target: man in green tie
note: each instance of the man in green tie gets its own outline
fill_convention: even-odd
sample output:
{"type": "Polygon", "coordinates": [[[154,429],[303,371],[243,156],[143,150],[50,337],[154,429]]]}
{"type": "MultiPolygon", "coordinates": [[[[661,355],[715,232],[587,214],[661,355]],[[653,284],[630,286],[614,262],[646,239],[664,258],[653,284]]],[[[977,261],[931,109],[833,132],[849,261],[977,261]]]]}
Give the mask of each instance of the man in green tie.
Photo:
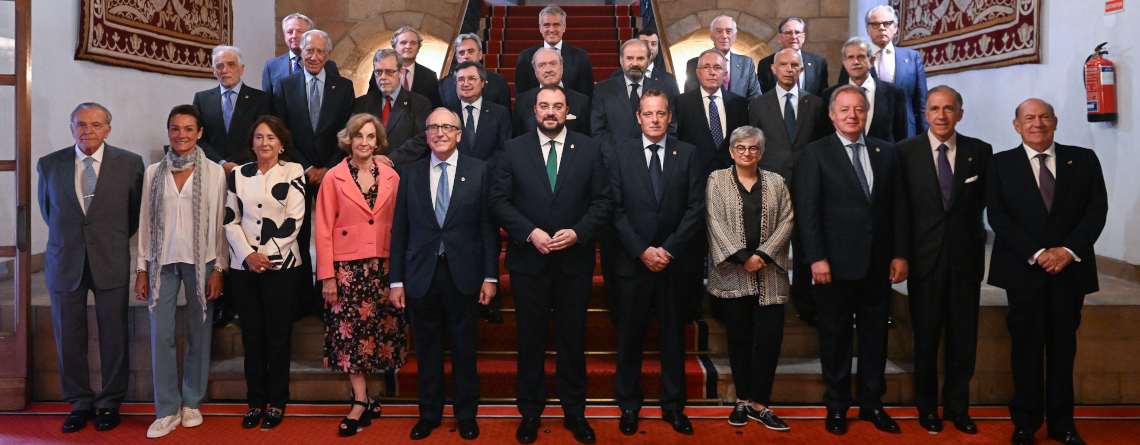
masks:
{"type": "Polygon", "coordinates": [[[565,416],[564,425],[581,443],[594,443],[596,439],[584,416],[586,377],[584,342],[586,316],[596,259],[594,245],[597,232],[607,220],[610,211],[609,182],[599,145],[587,136],[566,129],[566,92],[558,85],[547,85],[538,90],[534,110],[539,127],[507,142],[493,175],[490,196],[491,214],[508,235],[505,264],[510,274],[518,326],[518,407],[523,418],[516,434],[517,441],[526,444],[536,441],[540,417],[545,407],[545,338],[552,317],[557,328],[556,335],[558,394],[565,416]]]}

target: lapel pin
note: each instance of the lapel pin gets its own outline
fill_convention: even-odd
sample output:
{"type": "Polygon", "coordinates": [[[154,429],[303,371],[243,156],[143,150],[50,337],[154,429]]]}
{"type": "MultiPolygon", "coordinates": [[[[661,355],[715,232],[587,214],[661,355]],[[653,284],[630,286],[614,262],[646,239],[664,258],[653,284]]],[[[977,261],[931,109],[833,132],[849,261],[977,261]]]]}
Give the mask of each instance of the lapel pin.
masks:
{"type": "Polygon", "coordinates": [[[880,148],[876,148],[876,152],[880,152],[880,148]]]}
{"type": "Polygon", "coordinates": [[[336,87],[337,86],[333,85],[332,84],[331,89],[335,89],[336,87]]]}
{"type": "Polygon", "coordinates": [[[465,181],[465,177],[461,177],[461,182],[464,181],[465,181]]]}
{"type": "Polygon", "coordinates": [[[1068,164],[1072,164],[1073,163],[1070,159],[1070,161],[1068,161],[1068,164]]]}
{"type": "Polygon", "coordinates": [[[673,155],[677,155],[677,152],[675,151],[672,152],[673,155]]]}
{"type": "Polygon", "coordinates": [[[386,185],[386,188],[390,189],[390,185],[386,185]]]}
{"type": "Polygon", "coordinates": [[[812,65],[809,61],[808,66],[812,66],[812,65]]]}
{"type": "Polygon", "coordinates": [[[967,159],[969,160],[967,161],[972,161],[972,157],[971,157],[967,159]]]}
{"type": "Polygon", "coordinates": [[[250,97],[247,95],[246,95],[243,97],[247,99],[250,97]]]}
{"type": "Polygon", "coordinates": [[[406,101],[402,104],[407,105],[408,103],[406,101]]]}
{"type": "Polygon", "coordinates": [[[571,143],[570,148],[573,149],[574,147],[573,143],[572,145],[571,143]]]}

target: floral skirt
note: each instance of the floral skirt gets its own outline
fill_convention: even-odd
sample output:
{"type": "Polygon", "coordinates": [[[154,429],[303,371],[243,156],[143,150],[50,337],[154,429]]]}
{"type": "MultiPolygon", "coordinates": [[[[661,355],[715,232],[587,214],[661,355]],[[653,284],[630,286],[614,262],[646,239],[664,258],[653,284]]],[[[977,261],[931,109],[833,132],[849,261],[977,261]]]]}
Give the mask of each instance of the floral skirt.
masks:
{"type": "Polygon", "coordinates": [[[329,369],[352,373],[380,372],[401,367],[407,360],[407,329],[403,310],[394,307],[388,297],[388,262],[386,258],[367,259],[335,262],[338,296],[337,303],[331,305],[326,302],[324,312],[325,326],[324,366],[329,369]]]}

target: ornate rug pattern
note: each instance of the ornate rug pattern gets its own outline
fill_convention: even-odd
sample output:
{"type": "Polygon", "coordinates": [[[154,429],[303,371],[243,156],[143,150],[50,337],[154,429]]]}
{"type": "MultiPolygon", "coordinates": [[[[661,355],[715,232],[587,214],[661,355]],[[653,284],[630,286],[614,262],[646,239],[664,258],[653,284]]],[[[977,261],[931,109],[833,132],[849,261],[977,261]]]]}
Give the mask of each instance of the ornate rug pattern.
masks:
{"type": "Polygon", "coordinates": [[[1041,0],[889,0],[900,16],[899,45],[919,51],[922,55],[927,75],[934,75],[1028,63],[1040,63],[1040,24],[1041,0]]]}
{"type": "Polygon", "coordinates": [[[75,59],[182,76],[208,78],[213,76],[210,57],[211,51],[218,44],[232,44],[232,15],[231,0],[81,0],[80,29],[75,59]]]}

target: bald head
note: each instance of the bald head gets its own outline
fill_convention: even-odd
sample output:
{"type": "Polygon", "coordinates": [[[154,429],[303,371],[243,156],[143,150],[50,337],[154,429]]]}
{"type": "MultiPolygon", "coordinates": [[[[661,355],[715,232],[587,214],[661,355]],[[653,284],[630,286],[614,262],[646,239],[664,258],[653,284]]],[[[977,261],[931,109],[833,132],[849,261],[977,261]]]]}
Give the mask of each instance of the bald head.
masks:
{"type": "Polygon", "coordinates": [[[797,50],[790,48],[786,48],[776,53],[771,68],[773,73],[777,79],[777,83],[785,90],[790,91],[796,84],[800,74],[803,70],[802,58],[797,50]]]}
{"type": "Polygon", "coordinates": [[[1016,117],[1012,124],[1021,137],[1024,144],[1037,152],[1045,152],[1054,142],[1054,136],[1058,121],[1052,105],[1042,100],[1033,98],[1023,102],[1016,108],[1016,117]]]}

